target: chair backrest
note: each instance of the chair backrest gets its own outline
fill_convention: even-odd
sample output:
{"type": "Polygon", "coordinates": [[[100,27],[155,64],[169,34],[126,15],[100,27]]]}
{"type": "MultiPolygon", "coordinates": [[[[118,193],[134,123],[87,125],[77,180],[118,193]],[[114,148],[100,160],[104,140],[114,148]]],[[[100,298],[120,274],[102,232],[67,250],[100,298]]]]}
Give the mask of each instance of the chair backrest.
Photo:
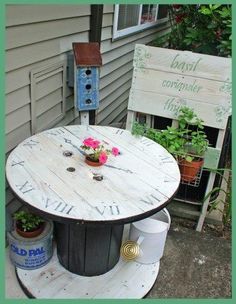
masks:
{"type": "Polygon", "coordinates": [[[133,72],[132,86],[130,91],[128,107],[128,116],[126,129],[130,129],[134,118],[133,112],[139,112],[173,119],[177,118],[179,108],[184,105],[194,109],[195,113],[204,121],[204,125],[225,130],[228,118],[231,112],[231,93],[232,89],[231,78],[231,59],[195,53],[188,51],[180,51],[136,44],[133,62],[134,69],[133,72]]]}

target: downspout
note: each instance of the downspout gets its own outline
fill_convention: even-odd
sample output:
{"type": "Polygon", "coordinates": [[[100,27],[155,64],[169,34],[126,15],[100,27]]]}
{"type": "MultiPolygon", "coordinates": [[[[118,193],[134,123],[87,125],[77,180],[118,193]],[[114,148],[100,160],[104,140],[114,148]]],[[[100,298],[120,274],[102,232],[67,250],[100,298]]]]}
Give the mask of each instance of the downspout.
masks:
{"type": "MultiPolygon", "coordinates": [[[[101,42],[102,27],[103,13],[103,5],[91,5],[90,25],[89,40],[89,42],[98,42],[100,46],[101,42]]],[[[89,120],[89,124],[94,125],[96,121],[96,111],[94,110],[92,111],[90,111],[89,120]]]]}

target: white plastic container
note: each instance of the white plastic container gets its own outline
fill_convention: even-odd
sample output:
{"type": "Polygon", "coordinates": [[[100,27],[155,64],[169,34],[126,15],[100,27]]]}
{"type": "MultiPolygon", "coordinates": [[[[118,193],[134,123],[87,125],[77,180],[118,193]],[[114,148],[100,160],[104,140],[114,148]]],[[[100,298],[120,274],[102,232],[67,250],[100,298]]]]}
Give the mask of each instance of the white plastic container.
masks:
{"type": "Polygon", "coordinates": [[[164,209],[150,217],[143,220],[132,223],[130,229],[129,239],[138,243],[140,247],[140,254],[135,260],[140,263],[147,264],[154,263],[160,260],[163,255],[167,234],[170,226],[171,221],[169,213],[166,209],[164,209]]]}

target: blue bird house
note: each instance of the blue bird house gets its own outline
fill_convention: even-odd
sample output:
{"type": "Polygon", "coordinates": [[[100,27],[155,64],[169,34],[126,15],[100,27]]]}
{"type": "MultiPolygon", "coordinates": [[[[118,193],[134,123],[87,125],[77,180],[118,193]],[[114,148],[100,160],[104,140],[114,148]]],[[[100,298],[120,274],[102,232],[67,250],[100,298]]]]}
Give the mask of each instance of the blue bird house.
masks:
{"type": "Polygon", "coordinates": [[[98,43],[72,43],[73,48],[75,67],[75,106],[78,111],[83,111],[96,110],[99,106],[99,68],[102,64],[102,60],[100,52],[98,43]]]}

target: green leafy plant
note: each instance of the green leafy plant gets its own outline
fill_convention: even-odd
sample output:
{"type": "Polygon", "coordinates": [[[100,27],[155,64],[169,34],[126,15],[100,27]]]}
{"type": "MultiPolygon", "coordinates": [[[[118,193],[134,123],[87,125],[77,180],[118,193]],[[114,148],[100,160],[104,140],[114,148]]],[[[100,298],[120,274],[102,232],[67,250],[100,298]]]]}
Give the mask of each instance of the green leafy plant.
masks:
{"type": "Polygon", "coordinates": [[[167,126],[167,129],[163,130],[157,130],[152,128],[148,128],[145,124],[141,124],[135,121],[132,127],[132,135],[138,135],[145,136],[161,145],[165,148],[176,158],[181,158],[185,159],[190,162],[203,156],[208,146],[208,142],[206,138],[207,137],[204,131],[203,121],[197,117],[193,110],[188,107],[181,107],[179,111],[178,121],[180,126],[174,127],[167,126]],[[192,125],[195,129],[191,130],[192,125]]]}
{"type": "Polygon", "coordinates": [[[211,5],[169,5],[168,11],[171,28],[171,32],[160,39],[158,38],[153,44],[157,46],[161,46],[173,49],[184,50],[189,50],[194,52],[226,57],[231,57],[232,47],[231,48],[232,36],[232,9],[230,5],[209,4],[211,5]]]}
{"type": "Polygon", "coordinates": [[[46,221],[42,219],[42,218],[34,214],[30,213],[26,211],[19,211],[15,213],[14,212],[13,218],[16,220],[18,228],[24,231],[33,231],[37,229],[40,225],[46,221]]]}
{"type": "Polygon", "coordinates": [[[224,169],[207,169],[211,172],[213,172],[222,177],[222,185],[218,187],[214,187],[211,191],[207,193],[203,200],[203,203],[212,196],[217,193],[222,193],[224,194],[223,199],[219,194],[216,199],[209,203],[209,206],[208,213],[210,213],[214,210],[218,210],[218,211],[223,213],[223,224],[226,225],[231,221],[232,195],[232,170],[227,168],[222,168],[224,169]],[[220,204],[224,204],[224,209],[220,208],[220,204]],[[225,173],[229,173],[225,175],[225,173]]]}

